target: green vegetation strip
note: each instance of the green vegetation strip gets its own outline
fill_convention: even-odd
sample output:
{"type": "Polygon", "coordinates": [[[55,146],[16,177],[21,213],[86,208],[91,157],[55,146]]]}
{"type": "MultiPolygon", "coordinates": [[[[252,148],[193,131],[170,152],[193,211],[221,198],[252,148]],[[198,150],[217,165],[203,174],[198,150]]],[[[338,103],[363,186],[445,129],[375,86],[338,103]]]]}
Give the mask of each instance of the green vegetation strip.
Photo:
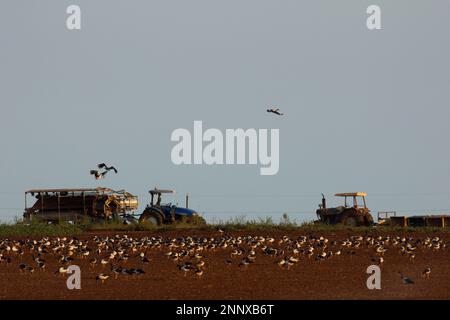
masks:
{"type": "Polygon", "coordinates": [[[121,231],[125,232],[138,231],[158,231],[189,230],[216,231],[221,230],[225,232],[248,231],[298,231],[303,233],[347,231],[356,234],[366,234],[396,232],[408,233],[413,232],[433,233],[440,232],[449,232],[450,228],[423,227],[417,228],[407,227],[409,228],[384,226],[362,227],[349,227],[342,225],[330,225],[311,223],[306,223],[298,224],[294,221],[291,221],[287,215],[284,215],[280,222],[275,222],[270,217],[253,220],[246,220],[244,216],[237,217],[226,221],[215,221],[210,224],[204,223],[204,220],[194,221],[183,221],[173,224],[158,226],[147,223],[126,224],[116,221],[112,221],[100,223],[85,223],[76,225],[67,223],[55,224],[47,224],[38,222],[26,223],[19,221],[12,224],[0,224],[0,237],[63,236],[75,236],[84,232],[107,231],[121,231]]]}
{"type": "Polygon", "coordinates": [[[19,222],[13,224],[0,224],[0,236],[3,237],[19,236],[23,237],[32,236],[72,236],[77,235],[82,233],[83,231],[80,227],[72,224],[67,224],[65,223],[52,225],[40,223],[33,223],[27,224],[19,222]]]}

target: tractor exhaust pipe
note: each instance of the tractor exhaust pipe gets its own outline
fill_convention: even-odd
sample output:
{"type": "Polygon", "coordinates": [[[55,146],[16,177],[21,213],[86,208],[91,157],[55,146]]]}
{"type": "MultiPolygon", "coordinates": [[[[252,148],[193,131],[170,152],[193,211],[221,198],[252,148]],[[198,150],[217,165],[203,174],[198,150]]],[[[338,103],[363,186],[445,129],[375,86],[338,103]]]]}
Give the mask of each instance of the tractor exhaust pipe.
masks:
{"type": "Polygon", "coordinates": [[[325,209],[326,209],[326,200],[324,195],[322,192],[322,208],[325,209]]]}

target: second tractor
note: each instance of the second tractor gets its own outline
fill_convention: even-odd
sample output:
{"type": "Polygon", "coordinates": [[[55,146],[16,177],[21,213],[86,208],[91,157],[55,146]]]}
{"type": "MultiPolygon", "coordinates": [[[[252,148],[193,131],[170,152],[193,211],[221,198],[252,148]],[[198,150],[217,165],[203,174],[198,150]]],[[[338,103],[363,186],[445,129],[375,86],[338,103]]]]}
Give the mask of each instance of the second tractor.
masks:
{"type": "Polygon", "coordinates": [[[365,198],[367,194],[363,192],[354,192],[350,193],[337,193],[335,196],[344,198],[344,205],[328,208],[325,197],[322,193],[322,202],[319,206],[319,208],[316,212],[319,222],[332,225],[341,224],[352,227],[361,226],[370,226],[374,224],[373,218],[370,213],[370,211],[367,207],[365,198]]]}

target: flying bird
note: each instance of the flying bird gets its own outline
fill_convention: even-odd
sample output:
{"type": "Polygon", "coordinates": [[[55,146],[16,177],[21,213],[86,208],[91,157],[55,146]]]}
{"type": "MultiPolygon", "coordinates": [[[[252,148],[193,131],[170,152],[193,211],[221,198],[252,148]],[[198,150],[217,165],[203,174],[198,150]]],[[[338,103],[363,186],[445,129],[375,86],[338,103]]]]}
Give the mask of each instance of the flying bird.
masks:
{"type": "Polygon", "coordinates": [[[103,169],[107,171],[113,170],[116,174],[118,173],[117,169],[113,166],[108,166],[104,163],[100,163],[99,165],[98,163],[98,167],[99,169],[103,169]]]}
{"type": "Polygon", "coordinates": [[[104,179],[107,173],[112,170],[113,170],[117,175],[118,171],[114,166],[108,166],[104,163],[101,163],[96,166],[100,169],[104,169],[105,170],[101,172],[97,170],[90,170],[90,174],[94,176],[96,180],[104,179]]]}
{"type": "Polygon", "coordinates": [[[280,109],[278,108],[270,108],[272,109],[267,109],[267,112],[276,114],[282,116],[280,115],[285,115],[282,113],[280,113],[280,109]]]}
{"type": "Polygon", "coordinates": [[[105,175],[109,172],[108,171],[100,172],[96,170],[90,170],[90,174],[94,176],[96,180],[104,179],[105,175]]]}

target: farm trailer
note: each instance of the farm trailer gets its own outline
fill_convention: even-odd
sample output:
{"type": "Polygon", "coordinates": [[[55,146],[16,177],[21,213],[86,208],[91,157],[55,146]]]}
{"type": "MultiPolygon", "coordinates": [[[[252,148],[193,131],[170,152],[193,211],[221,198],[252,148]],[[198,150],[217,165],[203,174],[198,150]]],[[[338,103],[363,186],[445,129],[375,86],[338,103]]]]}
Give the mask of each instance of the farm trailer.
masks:
{"type": "Polygon", "coordinates": [[[58,189],[33,189],[25,192],[25,203],[24,220],[39,220],[47,222],[53,222],[70,221],[77,222],[83,220],[97,221],[117,219],[118,217],[127,218],[132,217],[131,213],[138,209],[138,198],[130,193],[123,190],[117,191],[107,188],[98,188],[58,189]],[[30,195],[36,198],[35,203],[29,208],[27,204],[27,199],[30,195]]]}
{"type": "Polygon", "coordinates": [[[391,211],[389,212],[378,212],[378,225],[381,226],[409,227],[438,227],[443,228],[450,227],[450,215],[426,215],[404,216],[397,216],[395,211],[391,211]]]}

